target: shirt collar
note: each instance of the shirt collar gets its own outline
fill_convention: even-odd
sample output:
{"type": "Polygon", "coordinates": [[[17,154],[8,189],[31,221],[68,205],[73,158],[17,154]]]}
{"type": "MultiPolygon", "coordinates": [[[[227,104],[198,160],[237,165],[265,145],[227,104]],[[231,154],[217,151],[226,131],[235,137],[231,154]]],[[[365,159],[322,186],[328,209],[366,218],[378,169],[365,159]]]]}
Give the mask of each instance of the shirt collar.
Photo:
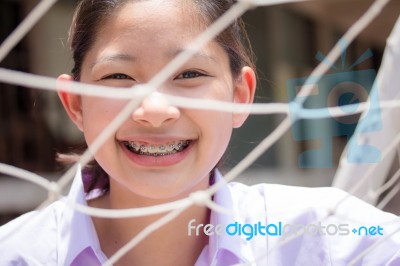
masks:
{"type": "Polygon", "coordinates": [[[219,213],[214,211],[211,212],[210,223],[214,225],[221,224],[224,226],[224,232],[220,235],[214,234],[209,237],[208,252],[209,260],[212,265],[224,265],[220,262],[226,262],[227,258],[234,264],[239,263],[248,263],[255,260],[249,243],[244,236],[235,235],[231,236],[225,233],[225,227],[229,224],[237,222],[242,224],[246,223],[245,219],[238,203],[237,196],[239,195],[233,195],[232,189],[230,189],[230,185],[226,183],[220,172],[216,169],[215,174],[215,182],[222,182],[225,184],[214,194],[214,202],[220,206],[233,212],[231,215],[219,213]]]}
{"type": "Polygon", "coordinates": [[[87,215],[73,209],[69,203],[79,204],[87,206],[81,172],[81,167],[78,166],[76,174],[66,201],[66,205],[63,214],[60,228],[59,251],[60,261],[65,262],[65,265],[83,265],[78,262],[87,261],[93,262],[89,265],[101,265],[100,260],[104,260],[105,257],[102,252],[100,246],[91,218],[87,215]]]}
{"type": "MultiPolygon", "coordinates": [[[[76,174],[66,201],[66,205],[60,224],[59,252],[60,261],[64,261],[66,265],[79,265],[81,261],[89,262],[93,262],[89,265],[100,265],[106,261],[106,256],[102,253],[97,235],[94,228],[92,220],[89,216],[73,209],[68,203],[69,202],[86,206],[87,204],[82,178],[81,167],[78,166],[76,174]]],[[[244,236],[235,235],[231,236],[224,233],[221,235],[211,235],[209,239],[209,244],[205,248],[207,252],[203,252],[199,258],[200,261],[202,256],[208,256],[207,260],[214,265],[223,265],[223,263],[229,256],[229,261],[236,263],[248,263],[255,260],[249,243],[244,236]]],[[[240,208],[240,199],[235,195],[218,170],[215,170],[215,181],[225,183],[214,195],[214,202],[226,209],[233,211],[231,215],[211,211],[210,223],[214,225],[221,224],[225,226],[232,223],[237,222],[243,224],[246,222],[243,212],[240,208]]]]}

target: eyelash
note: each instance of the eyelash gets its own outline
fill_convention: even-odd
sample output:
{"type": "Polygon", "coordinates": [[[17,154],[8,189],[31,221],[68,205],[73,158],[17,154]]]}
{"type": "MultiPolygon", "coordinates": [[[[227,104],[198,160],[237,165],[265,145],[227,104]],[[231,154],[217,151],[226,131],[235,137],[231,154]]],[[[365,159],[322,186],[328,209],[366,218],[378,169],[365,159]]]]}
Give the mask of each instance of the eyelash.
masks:
{"type": "Polygon", "coordinates": [[[116,74],[112,74],[104,77],[101,79],[111,79],[124,80],[126,79],[131,80],[135,80],[128,75],[121,73],[114,73],[116,74]]]}
{"type": "MultiPolygon", "coordinates": [[[[178,75],[175,79],[191,79],[200,77],[208,75],[206,75],[198,71],[192,70],[188,71],[186,71],[178,75]]],[[[124,80],[135,80],[129,76],[129,75],[121,73],[115,73],[106,76],[101,79],[105,80],[109,79],[124,80]]]]}
{"type": "Polygon", "coordinates": [[[192,70],[189,71],[186,71],[180,74],[175,78],[178,79],[191,79],[200,77],[204,76],[208,76],[198,71],[192,70]]]}

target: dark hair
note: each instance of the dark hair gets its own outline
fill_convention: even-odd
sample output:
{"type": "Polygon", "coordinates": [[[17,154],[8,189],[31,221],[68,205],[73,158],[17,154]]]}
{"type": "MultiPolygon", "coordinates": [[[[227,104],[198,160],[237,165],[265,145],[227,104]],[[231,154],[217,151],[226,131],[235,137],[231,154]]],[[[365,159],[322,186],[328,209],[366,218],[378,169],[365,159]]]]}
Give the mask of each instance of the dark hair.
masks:
{"type": "MultiPolygon", "coordinates": [[[[140,1],[138,0],[81,0],[78,5],[75,12],[69,34],[70,44],[73,55],[74,65],[72,72],[73,77],[76,81],[80,80],[81,67],[85,57],[91,47],[95,41],[99,29],[112,14],[117,9],[132,1],[140,1]]],[[[254,67],[253,54],[251,50],[247,34],[245,30],[243,21],[239,18],[217,36],[216,41],[226,52],[229,57],[231,71],[234,78],[238,77],[242,67],[247,66],[254,67]]],[[[209,25],[217,19],[231,7],[236,2],[233,0],[193,0],[194,8],[198,11],[203,24],[205,26],[209,25]]],[[[84,170],[84,175],[85,191],[88,192],[95,188],[99,188],[108,189],[108,183],[104,181],[106,178],[108,182],[108,176],[95,161],[84,170]]]]}
{"type": "MultiPolygon", "coordinates": [[[[81,0],[78,5],[75,12],[69,34],[71,49],[73,53],[74,65],[72,72],[74,79],[79,81],[81,68],[84,58],[88,51],[95,41],[98,30],[108,17],[117,9],[121,7],[128,2],[136,0],[81,0]]],[[[242,19],[239,18],[220,34],[216,38],[217,43],[223,47],[229,56],[231,69],[233,76],[239,75],[241,68],[247,65],[254,68],[254,61],[246,31],[242,19]]],[[[203,20],[206,25],[210,24],[220,17],[224,13],[236,2],[232,0],[219,1],[207,0],[193,0],[193,2],[203,20]]]]}

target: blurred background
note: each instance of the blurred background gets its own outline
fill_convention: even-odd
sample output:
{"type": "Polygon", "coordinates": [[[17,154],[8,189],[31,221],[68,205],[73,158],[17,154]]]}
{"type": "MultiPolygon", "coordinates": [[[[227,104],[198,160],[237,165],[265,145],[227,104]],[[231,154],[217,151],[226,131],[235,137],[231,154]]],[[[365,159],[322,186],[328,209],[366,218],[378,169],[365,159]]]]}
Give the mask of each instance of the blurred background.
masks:
{"type": "MultiPolygon", "coordinates": [[[[257,8],[245,13],[244,18],[257,60],[258,88],[256,102],[264,103],[277,102],[289,102],[291,91],[296,90],[293,86],[309,75],[323,57],[316,58],[316,54],[326,55],[343,34],[367,9],[373,0],[316,0],[302,3],[257,8]]],[[[55,161],[56,153],[70,152],[76,144],[82,142],[82,136],[65,115],[56,93],[31,89],[0,83],[0,162],[8,164],[34,172],[53,180],[57,179],[66,170],[55,161]]],[[[242,175],[239,181],[250,184],[264,182],[306,186],[331,186],[341,155],[349,137],[354,130],[356,123],[343,129],[341,125],[331,119],[311,125],[314,132],[323,132],[324,135],[309,136],[310,125],[299,123],[253,164],[251,168],[242,175]],[[321,148],[324,144],[329,144],[322,164],[315,164],[311,157],[306,157],[307,151],[321,148]]],[[[0,67],[46,76],[55,77],[62,73],[70,73],[72,61],[68,46],[68,30],[76,1],[60,0],[39,22],[15,49],[0,63],[0,67]]],[[[386,41],[400,12],[400,0],[392,0],[382,13],[347,49],[344,65],[330,71],[331,77],[341,78],[345,72],[359,73],[363,70],[375,71],[379,69],[386,41]],[[369,48],[373,55],[350,68],[369,48]]],[[[47,197],[47,191],[23,181],[0,175],[0,225],[20,214],[35,208],[47,197]]],[[[280,115],[253,115],[242,128],[235,132],[229,149],[223,163],[225,171],[236,164],[278,125],[284,117],[280,115]]],[[[39,1],[35,0],[0,0],[0,43],[10,34],[39,1]]],[[[387,210],[400,214],[400,196],[387,205],[387,210]]],[[[393,169],[399,168],[399,156],[397,155],[390,164],[393,169]]]]}

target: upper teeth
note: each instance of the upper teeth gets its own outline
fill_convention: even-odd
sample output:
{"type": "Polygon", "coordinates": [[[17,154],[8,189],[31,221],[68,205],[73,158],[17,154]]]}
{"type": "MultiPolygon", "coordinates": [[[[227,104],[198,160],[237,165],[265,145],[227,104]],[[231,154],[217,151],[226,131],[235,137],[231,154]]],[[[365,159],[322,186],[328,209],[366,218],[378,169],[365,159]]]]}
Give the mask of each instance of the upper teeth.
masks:
{"type": "Polygon", "coordinates": [[[169,153],[175,150],[178,151],[182,150],[185,147],[189,144],[189,141],[185,140],[181,140],[183,141],[177,141],[177,142],[158,145],[152,144],[141,144],[136,142],[130,141],[128,143],[129,147],[133,150],[137,152],[155,154],[159,153],[163,154],[165,153],[169,153]]]}

